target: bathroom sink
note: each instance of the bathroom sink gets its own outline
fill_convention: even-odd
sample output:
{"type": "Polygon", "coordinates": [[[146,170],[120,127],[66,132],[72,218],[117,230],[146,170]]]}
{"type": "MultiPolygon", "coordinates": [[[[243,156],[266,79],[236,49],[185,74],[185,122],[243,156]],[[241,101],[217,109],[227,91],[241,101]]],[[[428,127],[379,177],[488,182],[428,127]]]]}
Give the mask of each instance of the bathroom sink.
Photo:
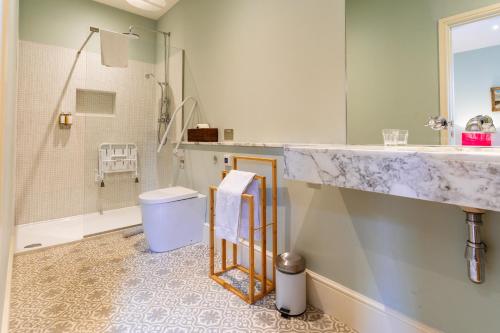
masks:
{"type": "Polygon", "coordinates": [[[500,147],[425,146],[342,145],[326,144],[299,144],[297,145],[285,145],[284,150],[285,171],[283,176],[287,179],[388,194],[482,209],[500,211],[500,147]]]}

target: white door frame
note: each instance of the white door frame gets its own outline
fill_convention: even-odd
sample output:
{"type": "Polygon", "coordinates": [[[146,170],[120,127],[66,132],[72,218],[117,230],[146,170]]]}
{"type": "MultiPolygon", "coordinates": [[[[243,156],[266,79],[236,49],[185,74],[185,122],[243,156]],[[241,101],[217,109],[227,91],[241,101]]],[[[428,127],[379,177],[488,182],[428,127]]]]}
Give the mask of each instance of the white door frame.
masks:
{"type": "MultiPolygon", "coordinates": [[[[468,23],[481,20],[493,16],[500,15],[500,3],[499,3],[444,18],[439,20],[438,26],[439,40],[439,86],[440,108],[440,115],[448,119],[450,116],[450,111],[453,107],[453,72],[452,68],[453,64],[451,37],[451,28],[468,23]]],[[[440,135],[441,143],[444,145],[448,144],[448,139],[449,135],[448,130],[442,130],[440,135]]]]}

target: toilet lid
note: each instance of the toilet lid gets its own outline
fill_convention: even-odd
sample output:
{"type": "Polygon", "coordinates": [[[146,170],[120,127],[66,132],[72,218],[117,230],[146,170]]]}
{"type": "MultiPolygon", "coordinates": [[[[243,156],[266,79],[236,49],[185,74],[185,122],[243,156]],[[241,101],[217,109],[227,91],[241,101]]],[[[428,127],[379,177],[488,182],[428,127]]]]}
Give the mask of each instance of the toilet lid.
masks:
{"type": "Polygon", "coordinates": [[[198,192],[184,187],[177,186],[175,187],[170,187],[147,192],[143,193],[139,195],[139,200],[141,204],[155,204],[164,203],[182,200],[197,197],[198,192]]]}

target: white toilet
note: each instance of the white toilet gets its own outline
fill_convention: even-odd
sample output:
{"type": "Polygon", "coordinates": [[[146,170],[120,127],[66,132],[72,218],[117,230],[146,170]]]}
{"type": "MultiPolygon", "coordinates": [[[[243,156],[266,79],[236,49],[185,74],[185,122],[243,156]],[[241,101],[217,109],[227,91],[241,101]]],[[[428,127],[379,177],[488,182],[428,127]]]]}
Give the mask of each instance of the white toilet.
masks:
{"type": "Polygon", "coordinates": [[[145,236],[151,250],[155,252],[165,252],[202,241],[203,235],[203,228],[206,216],[206,196],[200,194],[196,191],[186,188],[177,186],[173,187],[165,188],[143,193],[138,197],[141,205],[142,219],[145,236]]]}

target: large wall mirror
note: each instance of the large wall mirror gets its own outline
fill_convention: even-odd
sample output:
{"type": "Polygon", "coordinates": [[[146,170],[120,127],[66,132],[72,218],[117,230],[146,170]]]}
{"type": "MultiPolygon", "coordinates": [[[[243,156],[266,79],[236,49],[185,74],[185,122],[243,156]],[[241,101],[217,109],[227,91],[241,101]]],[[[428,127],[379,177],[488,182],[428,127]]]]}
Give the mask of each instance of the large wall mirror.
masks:
{"type": "Polygon", "coordinates": [[[409,131],[408,144],[431,145],[447,144],[454,145],[500,145],[500,0],[369,0],[346,0],[347,112],[347,141],[351,144],[379,144],[383,142],[382,131],[386,129],[401,129],[409,131]]]}
{"type": "Polygon", "coordinates": [[[500,4],[444,18],[439,21],[440,104],[440,120],[450,124],[447,130],[442,131],[441,142],[454,145],[500,145],[500,137],[497,133],[495,124],[500,126],[500,4]]]}

